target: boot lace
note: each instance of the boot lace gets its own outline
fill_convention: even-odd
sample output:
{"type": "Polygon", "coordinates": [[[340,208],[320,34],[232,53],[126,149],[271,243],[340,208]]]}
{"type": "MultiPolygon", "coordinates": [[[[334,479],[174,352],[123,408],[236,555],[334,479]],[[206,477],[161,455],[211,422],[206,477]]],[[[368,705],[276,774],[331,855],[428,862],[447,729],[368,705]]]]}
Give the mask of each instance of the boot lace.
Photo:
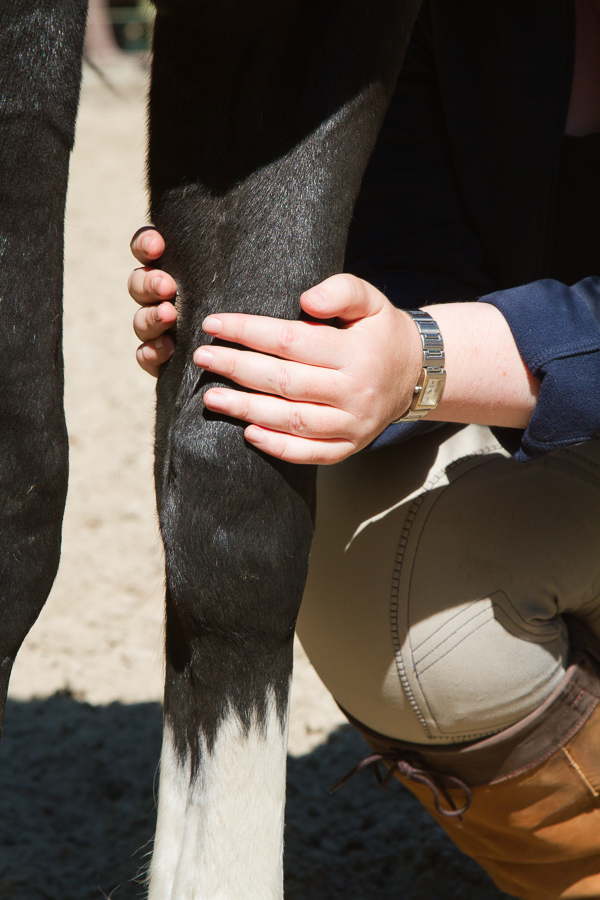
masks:
{"type": "Polygon", "coordinates": [[[364,759],[355,766],[330,789],[331,795],[359,772],[371,765],[377,781],[381,788],[386,788],[396,772],[409,780],[426,786],[431,790],[437,812],[442,816],[460,818],[470,807],[472,800],[472,791],[468,784],[461,779],[445,772],[431,768],[419,754],[411,751],[402,752],[398,751],[384,754],[374,754],[364,759]],[[464,793],[464,803],[459,809],[448,791],[452,788],[460,790],[464,793]],[[382,775],[379,765],[380,761],[388,767],[387,773],[382,775]],[[442,803],[442,799],[447,803],[446,807],[442,803]]]}

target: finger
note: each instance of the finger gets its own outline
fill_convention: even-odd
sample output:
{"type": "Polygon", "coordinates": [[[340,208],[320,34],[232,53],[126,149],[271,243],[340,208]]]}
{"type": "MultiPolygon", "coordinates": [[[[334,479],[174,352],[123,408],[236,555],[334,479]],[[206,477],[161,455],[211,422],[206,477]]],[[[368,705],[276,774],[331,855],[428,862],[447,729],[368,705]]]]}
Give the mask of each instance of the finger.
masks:
{"type": "Polygon", "coordinates": [[[305,312],[317,318],[337,318],[347,323],[373,315],[380,311],[387,300],[383,294],[367,282],[350,274],[340,274],[331,277],[302,294],[300,300],[301,305],[305,312]]]}
{"type": "Polygon", "coordinates": [[[205,406],[212,411],[222,413],[233,418],[241,419],[275,431],[303,437],[318,439],[346,439],[352,416],[343,411],[324,404],[304,402],[294,402],[267,395],[251,393],[224,388],[211,388],[204,396],[205,406]]]}
{"type": "Polygon", "coordinates": [[[260,316],[228,313],[209,316],[203,323],[203,329],[206,333],[234,343],[238,343],[257,351],[292,361],[328,368],[344,368],[353,354],[353,347],[344,333],[338,329],[322,323],[311,323],[260,316]]]}
{"type": "Polygon", "coordinates": [[[158,377],[160,366],[170,358],[174,349],[174,343],[171,337],[166,335],[151,343],[144,343],[137,348],[136,355],[137,362],[143,370],[154,377],[158,377]]]}
{"type": "Polygon", "coordinates": [[[177,284],[171,276],[160,270],[144,267],[133,270],[128,279],[128,290],[132,298],[141,305],[152,304],[170,299],[174,296],[177,290],[177,284]]]}
{"type": "Polygon", "coordinates": [[[285,461],[298,464],[330,465],[341,461],[354,453],[356,449],[352,444],[343,440],[311,440],[264,429],[252,424],[244,432],[246,440],[258,449],[268,454],[285,461]]]}
{"type": "Polygon", "coordinates": [[[263,393],[273,394],[291,400],[325,403],[335,406],[342,405],[345,398],[347,377],[334,370],[281,360],[275,357],[231,348],[211,345],[199,348],[194,354],[194,361],[199,367],[221,375],[241,385],[263,393]]]}
{"type": "Polygon", "coordinates": [[[135,258],[144,265],[148,265],[161,256],[165,250],[165,242],[161,235],[151,226],[145,226],[137,230],[131,241],[130,246],[132,252],[135,258]]]}
{"type": "Polygon", "coordinates": [[[166,302],[161,304],[143,307],[137,311],[134,317],[133,324],[134,331],[137,337],[144,342],[156,339],[173,326],[177,318],[177,309],[170,303],[166,302]]]}

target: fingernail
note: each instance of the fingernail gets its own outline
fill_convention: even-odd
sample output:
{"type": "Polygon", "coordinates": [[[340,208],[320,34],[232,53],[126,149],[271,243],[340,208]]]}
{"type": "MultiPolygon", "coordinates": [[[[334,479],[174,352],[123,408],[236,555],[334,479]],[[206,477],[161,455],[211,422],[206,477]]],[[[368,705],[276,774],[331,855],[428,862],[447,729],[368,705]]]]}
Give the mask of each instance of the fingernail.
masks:
{"type": "Polygon", "coordinates": [[[225,410],[227,407],[227,401],[224,395],[220,391],[213,389],[205,394],[205,404],[208,405],[213,409],[225,410]]]}
{"type": "Polygon", "coordinates": [[[253,426],[249,426],[245,431],[245,436],[247,440],[254,444],[259,444],[263,443],[263,438],[264,436],[262,430],[253,426]]]}
{"type": "Polygon", "coordinates": [[[142,244],[142,248],[145,252],[149,252],[151,244],[152,244],[153,238],[150,234],[143,239],[142,244]]]}
{"type": "Polygon", "coordinates": [[[212,365],[213,361],[213,354],[209,351],[203,348],[199,348],[196,352],[194,356],[194,361],[197,366],[201,367],[208,368],[212,365]]]}
{"type": "Polygon", "coordinates": [[[222,329],[222,321],[216,317],[211,315],[204,320],[203,325],[203,330],[208,333],[213,334],[219,333],[222,329]]]}
{"type": "Polygon", "coordinates": [[[312,288],[309,292],[310,302],[314,309],[319,310],[326,308],[327,304],[327,297],[324,292],[317,288],[312,288]]]}
{"type": "Polygon", "coordinates": [[[164,338],[160,337],[154,341],[154,345],[155,349],[159,350],[163,348],[163,339],[164,338]]]}
{"type": "Polygon", "coordinates": [[[152,289],[157,293],[161,290],[160,289],[162,283],[162,279],[161,277],[157,277],[152,280],[151,285],[152,289]]]}

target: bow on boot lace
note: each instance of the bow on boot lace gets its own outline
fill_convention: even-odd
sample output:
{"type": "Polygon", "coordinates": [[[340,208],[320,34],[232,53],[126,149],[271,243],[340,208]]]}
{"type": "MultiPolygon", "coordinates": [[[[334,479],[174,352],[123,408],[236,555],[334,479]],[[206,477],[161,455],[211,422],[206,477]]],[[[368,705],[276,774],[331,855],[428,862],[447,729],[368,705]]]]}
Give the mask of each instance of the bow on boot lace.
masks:
{"type": "Polygon", "coordinates": [[[446,817],[461,817],[470,807],[472,800],[472,792],[469,786],[461,779],[445,772],[431,769],[419,754],[408,752],[401,754],[397,752],[385,754],[374,754],[361,761],[331,788],[330,794],[333,793],[360,771],[368,766],[372,766],[376,778],[381,788],[387,787],[396,772],[409,780],[427,786],[432,792],[436,809],[439,814],[446,817]],[[458,809],[448,791],[449,787],[463,790],[465,800],[464,805],[458,809]],[[388,766],[388,772],[382,777],[378,762],[382,762],[388,766]],[[442,798],[447,802],[447,807],[442,806],[442,798]]]}

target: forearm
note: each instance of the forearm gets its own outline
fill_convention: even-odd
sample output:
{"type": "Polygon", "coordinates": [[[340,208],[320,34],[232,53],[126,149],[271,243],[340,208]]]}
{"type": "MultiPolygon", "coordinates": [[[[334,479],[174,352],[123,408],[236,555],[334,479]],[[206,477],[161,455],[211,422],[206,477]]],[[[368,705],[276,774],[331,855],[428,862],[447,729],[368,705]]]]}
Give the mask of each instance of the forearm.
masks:
{"type": "Polygon", "coordinates": [[[507,322],[498,309],[487,303],[468,302],[443,304],[427,307],[426,311],[437,321],[444,340],[447,378],[443,396],[437,408],[427,416],[431,420],[491,425],[524,429],[528,424],[536,403],[540,382],[532,376],[521,357],[507,322]]]}

